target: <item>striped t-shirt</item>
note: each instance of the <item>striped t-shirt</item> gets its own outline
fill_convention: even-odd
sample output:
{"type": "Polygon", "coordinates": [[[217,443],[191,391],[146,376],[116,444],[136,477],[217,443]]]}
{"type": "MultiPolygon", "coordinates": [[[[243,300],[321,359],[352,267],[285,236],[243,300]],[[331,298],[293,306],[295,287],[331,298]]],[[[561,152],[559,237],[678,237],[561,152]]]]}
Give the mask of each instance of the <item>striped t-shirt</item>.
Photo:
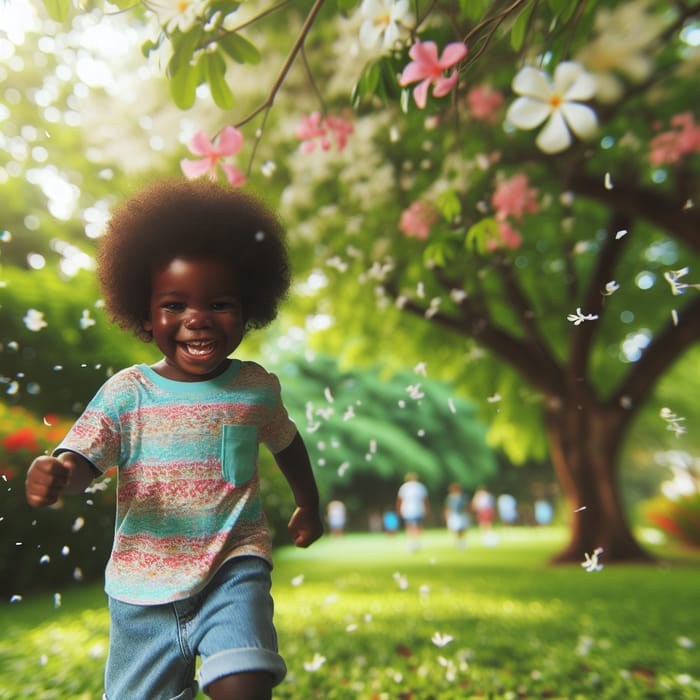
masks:
{"type": "Polygon", "coordinates": [[[114,375],[101,388],[53,454],[71,450],[86,458],[101,472],[118,465],[117,507],[114,545],[106,571],[106,592],[115,599],[134,604],[159,604],[185,598],[202,589],[225,561],[235,556],[254,555],[271,561],[271,540],[260,500],[257,464],[258,445],[262,442],[274,454],[289,446],[297,431],[282,403],[278,378],[253,362],[233,360],[225,372],[212,380],[184,383],[164,378],[146,365],[133,366],[114,375]]]}

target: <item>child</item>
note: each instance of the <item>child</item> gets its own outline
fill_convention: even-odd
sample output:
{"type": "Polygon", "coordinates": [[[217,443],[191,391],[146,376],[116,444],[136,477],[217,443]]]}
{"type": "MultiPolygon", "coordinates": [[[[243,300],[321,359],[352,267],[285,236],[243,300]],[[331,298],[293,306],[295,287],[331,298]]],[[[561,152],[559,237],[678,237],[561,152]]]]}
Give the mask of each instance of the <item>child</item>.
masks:
{"type": "Polygon", "coordinates": [[[179,700],[195,697],[195,656],[201,656],[200,684],[213,700],[263,700],[287,673],[278,651],[270,593],[271,539],[260,504],[257,452],[260,441],[271,450],[291,489],[297,505],[287,527],[296,546],[307,547],[322,535],[318,494],[305,445],[282,404],[278,379],[257,364],[229,358],[250,328],[262,327],[273,320],[290,281],[284,234],[275,216],[251,196],[204,181],[156,183],[125,203],[111,219],[98,254],[98,274],[108,312],[119,325],[156,344],[164,358],[151,366],[140,364],[118,372],[105,383],[52,455],[36,458],[29,469],[26,486],[27,502],[38,507],[55,503],[61,493],[81,493],[95,477],[116,463],[119,473],[115,538],[106,574],[111,623],[104,698],[111,700],[179,700]]]}

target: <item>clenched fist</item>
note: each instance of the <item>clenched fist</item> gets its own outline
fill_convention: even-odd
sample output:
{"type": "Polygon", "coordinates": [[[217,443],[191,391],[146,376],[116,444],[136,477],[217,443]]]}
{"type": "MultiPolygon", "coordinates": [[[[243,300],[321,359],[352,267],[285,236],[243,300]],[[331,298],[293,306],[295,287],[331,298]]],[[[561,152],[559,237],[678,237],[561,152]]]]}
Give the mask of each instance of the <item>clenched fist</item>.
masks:
{"type": "Polygon", "coordinates": [[[83,491],[96,475],[92,467],[86,459],[74,453],[66,452],[61,454],[59,458],[44,456],[37,457],[32,463],[27,473],[26,486],[26,499],[30,506],[37,507],[44,507],[55,503],[63,492],[76,494],[83,491]]]}

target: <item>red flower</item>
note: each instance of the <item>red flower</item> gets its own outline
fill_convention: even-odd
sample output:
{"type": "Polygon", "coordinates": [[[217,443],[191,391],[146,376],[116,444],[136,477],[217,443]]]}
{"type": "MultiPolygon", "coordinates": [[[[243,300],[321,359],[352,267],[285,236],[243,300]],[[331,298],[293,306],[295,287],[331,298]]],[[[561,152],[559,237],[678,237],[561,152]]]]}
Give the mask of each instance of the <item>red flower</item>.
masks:
{"type": "Polygon", "coordinates": [[[4,437],[2,445],[5,449],[11,452],[21,450],[27,450],[31,452],[39,452],[41,449],[34,432],[31,427],[23,427],[4,437]]]}

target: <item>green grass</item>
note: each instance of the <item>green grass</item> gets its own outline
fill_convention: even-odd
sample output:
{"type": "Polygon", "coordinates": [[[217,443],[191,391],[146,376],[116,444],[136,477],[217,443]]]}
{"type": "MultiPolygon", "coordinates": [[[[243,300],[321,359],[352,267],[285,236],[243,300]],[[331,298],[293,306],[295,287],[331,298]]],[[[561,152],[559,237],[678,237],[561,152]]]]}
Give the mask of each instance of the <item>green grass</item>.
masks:
{"type": "MultiPolygon", "coordinates": [[[[505,531],[497,547],[484,547],[475,533],[467,550],[458,551],[444,532],[427,532],[420,552],[408,553],[403,536],[350,535],[340,539],[326,538],[308,550],[283,549],[277,552],[273,591],[281,650],[289,667],[289,676],[275,691],[275,699],[303,700],[307,698],[381,700],[568,698],[676,698],[684,700],[700,699],[700,556],[661,548],[665,561],[656,567],[611,566],[590,574],[578,566],[550,568],[546,561],[563,544],[561,531],[521,529],[505,531]],[[436,633],[451,642],[439,647],[436,633]]],[[[0,606],[3,625],[0,640],[0,700],[99,699],[108,632],[108,619],[100,586],[91,585],[63,592],[61,608],[55,608],[52,594],[0,606]]]]}

